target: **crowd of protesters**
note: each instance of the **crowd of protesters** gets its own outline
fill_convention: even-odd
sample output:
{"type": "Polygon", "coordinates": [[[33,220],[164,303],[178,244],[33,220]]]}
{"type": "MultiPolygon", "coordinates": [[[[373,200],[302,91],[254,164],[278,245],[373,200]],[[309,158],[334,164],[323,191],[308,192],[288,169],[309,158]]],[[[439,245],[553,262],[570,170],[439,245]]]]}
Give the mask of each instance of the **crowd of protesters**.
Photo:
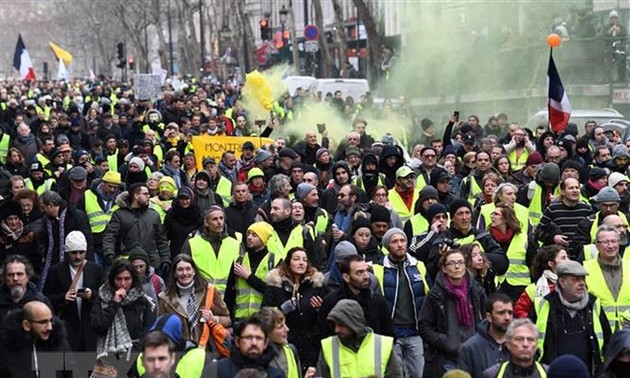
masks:
{"type": "Polygon", "coordinates": [[[0,82],[0,256],[3,260],[0,293],[0,377],[34,377],[45,352],[88,352],[94,359],[94,376],[266,377],[623,377],[630,364],[630,314],[629,194],[630,152],[618,133],[605,130],[594,121],[569,125],[558,135],[542,125],[531,131],[503,113],[491,116],[484,125],[478,115],[451,116],[445,126],[414,114],[405,101],[376,105],[369,95],[346,99],[341,92],[312,95],[300,90],[273,103],[272,119],[258,129],[244,107],[240,85],[187,79],[177,91],[168,81],[158,101],[135,100],[133,88],[117,82],[0,82]],[[345,138],[334,142],[317,125],[301,124],[302,136],[276,137],[285,122],[299,123],[302,110],[314,102],[326,103],[333,115],[347,121],[345,138]],[[205,157],[199,167],[191,139],[198,135],[248,136],[257,134],[275,139],[275,143],[257,148],[247,140],[238,151],[224,151],[220,159],[205,157]],[[129,359],[132,352],[143,352],[129,372],[112,371],[107,358],[129,359]],[[367,124],[395,113],[404,130],[376,130],[367,124]]]}

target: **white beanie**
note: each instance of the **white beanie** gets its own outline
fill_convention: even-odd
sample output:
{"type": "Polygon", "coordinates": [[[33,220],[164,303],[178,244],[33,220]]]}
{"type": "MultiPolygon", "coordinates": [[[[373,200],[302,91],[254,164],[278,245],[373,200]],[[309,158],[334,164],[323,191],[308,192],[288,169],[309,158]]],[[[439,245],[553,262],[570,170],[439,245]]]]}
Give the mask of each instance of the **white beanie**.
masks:
{"type": "Polygon", "coordinates": [[[66,236],[65,243],[65,252],[82,251],[87,251],[87,243],[86,239],[84,235],[81,231],[72,231],[66,236]]]}
{"type": "Polygon", "coordinates": [[[130,165],[134,163],[139,167],[140,171],[143,171],[145,168],[145,164],[141,157],[132,157],[134,158],[130,159],[129,164],[130,165]]]}
{"type": "Polygon", "coordinates": [[[614,188],[617,184],[623,181],[628,182],[630,182],[629,181],[628,177],[621,173],[618,172],[614,172],[610,174],[608,178],[608,182],[609,186],[614,188]]]}
{"type": "Polygon", "coordinates": [[[619,16],[618,17],[618,13],[617,11],[613,9],[609,14],[609,18],[615,17],[618,18],[619,16]]]}

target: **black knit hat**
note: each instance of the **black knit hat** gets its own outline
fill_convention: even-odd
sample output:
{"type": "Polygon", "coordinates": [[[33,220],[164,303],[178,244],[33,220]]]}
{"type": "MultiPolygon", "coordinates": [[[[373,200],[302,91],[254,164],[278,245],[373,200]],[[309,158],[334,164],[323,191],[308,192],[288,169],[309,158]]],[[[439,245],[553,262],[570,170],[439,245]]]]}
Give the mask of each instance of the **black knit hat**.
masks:
{"type": "Polygon", "coordinates": [[[360,228],[367,228],[371,230],[371,221],[364,217],[359,217],[353,221],[350,235],[354,235],[360,228]]]}
{"type": "Polygon", "coordinates": [[[464,199],[460,198],[456,198],[449,206],[449,209],[451,218],[453,218],[457,210],[463,207],[467,207],[472,213],[472,207],[468,201],[464,199]]]}
{"type": "Polygon", "coordinates": [[[371,214],[370,218],[370,222],[372,223],[379,222],[385,222],[389,223],[391,222],[391,218],[390,211],[386,208],[382,206],[378,205],[377,205],[372,208],[372,209],[370,213],[371,214]]]}

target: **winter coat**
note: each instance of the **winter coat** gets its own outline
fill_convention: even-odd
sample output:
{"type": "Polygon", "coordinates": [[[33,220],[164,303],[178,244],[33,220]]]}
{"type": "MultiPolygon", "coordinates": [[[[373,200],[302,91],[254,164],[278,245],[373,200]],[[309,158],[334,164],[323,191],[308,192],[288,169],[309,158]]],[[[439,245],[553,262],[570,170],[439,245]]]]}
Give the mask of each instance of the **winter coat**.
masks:
{"type": "MultiPolygon", "coordinates": [[[[615,361],[621,354],[626,353],[630,350],[630,330],[626,329],[616,331],[610,340],[610,344],[608,345],[605,362],[603,368],[603,372],[599,378],[620,378],[624,375],[619,374],[615,374],[615,361]]],[[[625,374],[627,374],[626,370],[625,374]]]]}
{"type": "Polygon", "coordinates": [[[261,372],[261,376],[268,378],[286,378],[285,372],[269,365],[278,352],[275,346],[271,342],[267,347],[259,358],[252,359],[243,355],[234,342],[231,346],[231,357],[215,361],[211,361],[206,357],[205,365],[201,376],[213,378],[234,378],[241,369],[253,369],[261,372]]]}
{"type": "Polygon", "coordinates": [[[68,263],[65,261],[54,265],[51,269],[43,292],[50,300],[54,308],[54,312],[70,326],[67,330],[67,339],[73,351],[94,351],[96,348],[96,335],[91,327],[90,316],[94,300],[102,283],[104,275],[103,270],[100,266],[92,262],[87,261],[83,271],[83,284],[79,287],[91,289],[92,295],[90,299],[82,299],[80,313],[76,302],[72,301],[70,302],[65,300],[65,295],[73,281],[68,263]]]}
{"type": "Polygon", "coordinates": [[[32,230],[28,230],[25,226],[23,233],[18,239],[14,241],[9,237],[5,235],[0,231],[0,259],[4,260],[8,255],[21,255],[25,257],[29,260],[35,271],[36,275],[40,274],[43,261],[40,253],[38,240],[35,234],[32,230]]]}
{"type": "Polygon", "coordinates": [[[488,335],[488,329],[491,324],[485,319],[479,324],[477,333],[461,345],[459,351],[458,368],[468,372],[474,377],[482,377],[484,370],[491,367],[496,364],[509,360],[510,354],[503,344],[498,344],[492,337],[488,335]]]}
{"type": "Polygon", "coordinates": [[[458,352],[461,344],[474,334],[478,329],[478,323],[484,318],[486,296],[484,290],[475,280],[470,273],[467,273],[468,287],[468,297],[471,304],[474,320],[473,328],[464,331],[460,328],[456,315],[456,305],[454,300],[447,290],[445,282],[446,278],[441,271],[437,276],[433,287],[425,299],[420,313],[419,332],[427,347],[425,351],[425,375],[439,377],[445,373],[445,365],[457,366],[458,352]]]}
{"type": "Polygon", "coordinates": [[[21,153],[24,158],[24,162],[32,162],[39,151],[41,146],[41,142],[31,134],[26,137],[17,137],[13,139],[11,146],[17,148],[21,153]]]}
{"type": "MultiPolygon", "coordinates": [[[[87,253],[86,258],[91,261],[94,261],[93,253],[94,249],[91,229],[89,224],[89,220],[86,213],[69,204],[65,209],[67,209],[65,217],[64,229],[65,235],[63,240],[59,240],[58,230],[53,237],[55,245],[53,248],[52,262],[51,266],[59,262],[59,246],[65,242],[65,237],[72,231],[81,231],[85,236],[87,243],[87,253]]],[[[45,259],[48,248],[48,240],[47,219],[43,218],[44,223],[43,224],[44,238],[41,242],[45,259]]],[[[64,209],[63,205],[59,211],[60,215],[64,209]]],[[[57,227],[53,226],[53,230],[57,227]]]]}
{"type": "Polygon", "coordinates": [[[39,301],[45,303],[52,309],[54,309],[48,298],[38,291],[36,287],[33,283],[29,282],[27,285],[26,291],[21,300],[16,303],[12,300],[9,289],[4,283],[0,287],[0,319],[2,319],[8,314],[23,307],[27,303],[31,301],[39,301]]]}
{"type": "Polygon", "coordinates": [[[262,306],[268,306],[281,308],[282,304],[296,297],[295,310],[285,313],[286,323],[289,328],[288,342],[296,346],[303,366],[315,366],[320,350],[320,334],[318,325],[318,309],[312,307],[310,301],[314,296],[324,297],[323,274],[316,271],[312,275],[305,277],[294,296],[294,287],[287,277],[282,274],[278,267],[269,273],[266,280],[268,285],[264,294],[262,306]]]}
{"type": "Polygon", "coordinates": [[[255,222],[255,218],[257,214],[257,207],[253,206],[251,201],[243,203],[238,203],[232,202],[229,206],[225,208],[226,222],[228,228],[243,235],[243,239],[245,239],[246,232],[248,227],[255,222]]]}
{"type": "MultiPolygon", "coordinates": [[[[49,337],[46,341],[38,340],[34,346],[32,337],[24,331],[22,325],[23,313],[16,312],[3,319],[0,330],[0,377],[23,378],[33,378],[37,377],[36,373],[32,370],[34,349],[41,369],[45,369],[44,365],[46,360],[44,356],[48,352],[70,352],[70,348],[66,339],[64,323],[58,319],[53,325],[51,333],[49,337]]],[[[55,375],[61,377],[66,376],[59,371],[55,375]]],[[[49,370],[47,376],[51,376],[49,370]]],[[[41,376],[45,376],[43,372],[41,376]]],[[[60,354],[60,359],[63,359],[60,354]]]]}
{"type": "Polygon", "coordinates": [[[172,258],[181,253],[182,247],[190,233],[196,230],[203,225],[203,219],[195,203],[192,203],[190,207],[185,209],[180,207],[177,200],[173,201],[173,205],[166,214],[164,221],[164,228],[166,232],[166,236],[170,243],[170,254],[172,258]]]}
{"type": "Polygon", "coordinates": [[[156,268],[163,262],[170,262],[170,251],[167,239],[159,215],[155,210],[148,207],[136,209],[132,209],[130,201],[127,192],[124,192],[115,200],[119,207],[113,214],[106,228],[103,238],[103,254],[105,257],[110,256],[118,256],[130,250],[135,246],[140,245],[147,253],[151,262],[151,266],[156,268]]]}

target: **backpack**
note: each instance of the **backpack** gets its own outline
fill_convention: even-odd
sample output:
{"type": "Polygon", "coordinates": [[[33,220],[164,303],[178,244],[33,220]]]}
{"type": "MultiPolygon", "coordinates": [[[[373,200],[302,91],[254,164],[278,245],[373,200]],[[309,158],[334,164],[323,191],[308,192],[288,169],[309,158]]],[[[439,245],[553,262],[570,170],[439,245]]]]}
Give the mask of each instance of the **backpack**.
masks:
{"type": "MultiPolygon", "coordinates": [[[[230,350],[232,341],[229,333],[219,322],[205,322],[199,342],[199,348],[205,349],[209,342],[212,349],[218,354],[219,358],[226,358],[230,357],[230,350]]],[[[211,309],[213,301],[215,288],[212,284],[208,284],[207,288],[205,304],[205,309],[211,309]]]]}

